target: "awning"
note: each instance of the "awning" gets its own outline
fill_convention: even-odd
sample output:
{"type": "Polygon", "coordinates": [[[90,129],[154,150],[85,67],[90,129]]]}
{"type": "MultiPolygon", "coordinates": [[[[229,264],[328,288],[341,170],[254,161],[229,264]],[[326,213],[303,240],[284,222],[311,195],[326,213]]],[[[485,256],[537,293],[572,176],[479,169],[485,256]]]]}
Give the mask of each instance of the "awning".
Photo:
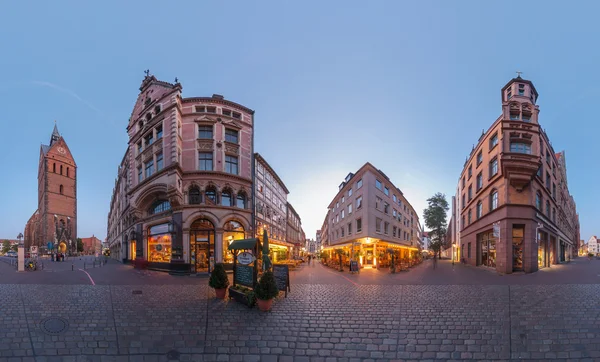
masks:
{"type": "Polygon", "coordinates": [[[259,239],[255,238],[251,238],[249,239],[244,239],[234,240],[228,247],[229,250],[243,250],[254,249],[256,245],[260,243],[259,239]]]}

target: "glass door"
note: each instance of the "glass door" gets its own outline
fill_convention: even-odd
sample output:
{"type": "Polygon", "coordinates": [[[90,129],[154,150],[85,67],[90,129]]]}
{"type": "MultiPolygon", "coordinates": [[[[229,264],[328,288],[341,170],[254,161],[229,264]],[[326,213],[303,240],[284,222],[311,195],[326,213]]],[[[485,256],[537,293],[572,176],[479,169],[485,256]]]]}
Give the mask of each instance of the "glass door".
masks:
{"type": "Polygon", "coordinates": [[[214,234],[210,231],[193,231],[189,234],[191,238],[190,243],[190,261],[192,272],[211,272],[210,262],[210,258],[214,256],[214,234]]]}
{"type": "Polygon", "coordinates": [[[513,260],[513,271],[523,271],[523,250],[524,226],[518,226],[514,225],[512,230],[513,260]]]}

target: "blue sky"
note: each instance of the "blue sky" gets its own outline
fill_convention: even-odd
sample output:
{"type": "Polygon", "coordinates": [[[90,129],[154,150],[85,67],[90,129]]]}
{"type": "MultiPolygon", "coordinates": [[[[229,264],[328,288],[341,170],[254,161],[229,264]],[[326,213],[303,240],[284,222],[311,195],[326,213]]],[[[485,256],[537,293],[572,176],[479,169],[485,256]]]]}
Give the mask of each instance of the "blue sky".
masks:
{"type": "Polygon", "coordinates": [[[367,1],[205,2],[109,1],[97,2],[5,2],[0,12],[0,97],[3,138],[0,221],[0,237],[15,238],[37,207],[37,167],[40,144],[48,142],[55,119],[78,163],[78,235],[106,237],[106,221],[116,170],[128,142],[125,128],[146,68],[161,80],[171,81],[178,77],[184,88],[184,96],[209,96],[217,92],[256,111],[256,149],[276,170],[290,191],[289,200],[301,216],[307,236],[312,238],[323,221],[327,206],[345,175],[369,161],[388,175],[420,213],[426,205],[426,198],[439,191],[452,196],[466,156],[480,135],[501,113],[500,88],[520,70],[539,90],[540,123],[546,129],[556,151],[565,149],[570,190],[577,203],[584,240],[596,233],[600,196],[596,188],[599,179],[596,104],[600,95],[598,3],[578,2],[578,8],[554,1],[367,1]]]}

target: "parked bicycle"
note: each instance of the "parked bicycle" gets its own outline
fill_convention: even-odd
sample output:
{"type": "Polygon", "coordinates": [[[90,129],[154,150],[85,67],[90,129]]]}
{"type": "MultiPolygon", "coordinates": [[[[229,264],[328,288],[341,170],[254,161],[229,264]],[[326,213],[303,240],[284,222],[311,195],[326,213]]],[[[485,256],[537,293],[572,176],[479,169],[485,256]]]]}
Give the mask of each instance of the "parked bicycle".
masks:
{"type": "Polygon", "coordinates": [[[36,261],[32,260],[31,260],[27,262],[25,266],[27,271],[36,271],[37,269],[37,265],[36,261]]]}

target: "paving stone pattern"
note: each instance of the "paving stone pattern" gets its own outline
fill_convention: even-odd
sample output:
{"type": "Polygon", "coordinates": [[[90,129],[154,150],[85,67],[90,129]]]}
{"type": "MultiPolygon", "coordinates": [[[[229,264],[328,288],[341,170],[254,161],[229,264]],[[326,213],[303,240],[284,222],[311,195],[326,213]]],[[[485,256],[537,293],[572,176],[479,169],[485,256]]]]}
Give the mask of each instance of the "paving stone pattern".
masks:
{"type": "Polygon", "coordinates": [[[264,313],[233,302],[214,300],[214,292],[206,286],[166,285],[105,286],[69,285],[8,285],[0,285],[0,301],[3,311],[0,315],[0,361],[280,361],[324,361],[493,360],[539,360],[562,359],[595,361],[600,358],[600,285],[512,285],[321,285],[301,284],[292,286],[292,292],[276,301],[271,312],[264,313]],[[68,322],[68,329],[58,334],[48,334],[42,330],[41,323],[49,317],[62,318],[68,322]]]}

